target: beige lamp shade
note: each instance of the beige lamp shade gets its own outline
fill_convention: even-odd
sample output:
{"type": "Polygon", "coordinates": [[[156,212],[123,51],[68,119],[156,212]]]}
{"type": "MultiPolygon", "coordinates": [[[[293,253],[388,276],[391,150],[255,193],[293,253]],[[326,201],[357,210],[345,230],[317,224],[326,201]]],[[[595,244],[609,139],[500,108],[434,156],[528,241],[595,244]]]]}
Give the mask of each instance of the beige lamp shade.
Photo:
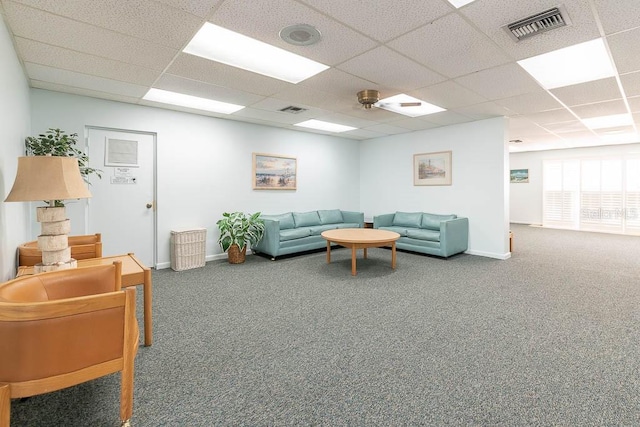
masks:
{"type": "Polygon", "coordinates": [[[18,166],[15,181],[9,194],[5,200],[6,202],[31,201],[65,200],[69,199],[90,198],[91,194],[81,175],[77,159],[73,157],[45,156],[18,157],[18,166]]]}

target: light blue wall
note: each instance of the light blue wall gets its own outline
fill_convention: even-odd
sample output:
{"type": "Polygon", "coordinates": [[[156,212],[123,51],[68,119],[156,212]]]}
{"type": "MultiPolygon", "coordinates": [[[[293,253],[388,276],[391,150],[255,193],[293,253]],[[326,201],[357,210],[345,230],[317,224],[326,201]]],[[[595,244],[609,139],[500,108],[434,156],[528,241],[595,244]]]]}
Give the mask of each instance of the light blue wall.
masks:
{"type": "Polygon", "coordinates": [[[30,134],[29,89],[22,67],[18,60],[9,34],[2,17],[0,23],[0,128],[2,132],[2,138],[0,142],[0,193],[2,197],[0,204],[0,280],[7,280],[15,275],[15,259],[16,247],[21,243],[27,240],[28,232],[29,204],[17,202],[9,203],[3,202],[11,188],[15,177],[17,166],[17,158],[24,153],[23,139],[30,134]]]}

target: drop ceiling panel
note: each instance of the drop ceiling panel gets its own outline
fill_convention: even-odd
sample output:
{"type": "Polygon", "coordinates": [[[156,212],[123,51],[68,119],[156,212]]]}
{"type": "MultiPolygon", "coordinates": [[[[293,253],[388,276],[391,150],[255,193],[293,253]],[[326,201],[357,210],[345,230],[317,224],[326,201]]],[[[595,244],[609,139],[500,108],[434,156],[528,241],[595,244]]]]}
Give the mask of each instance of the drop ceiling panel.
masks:
{"type": "Polygon", "coordinates": [[[324,91],[341,96],[347,96],[352,97],[355,106],[357,103],[357,92],[364,89],[376,89],[380,91],[382,97],[390,96],[397,94],[397,90],[391,91],[390,89],[381,87],[377,84],[335,68],[331,68],[297,84],[300,86],[314,88],[320,88],[324,91]]]}
{"type": "Polygon", "coordinates": [[[486,99],[474,92],[452,81],[447,81],[427,87],[415,90],[410,92],[409,95],[447,109],[478,104],[486,101],[486,99]]]}
{"type": "Polygon", "coordinates": [[[605,34],[610,34],[614,33],[638,26],[638,18],[640,15],[640,3],[636,0],[593,0],[596,9],[605,32],[605,34]]]}
{"type": "Polygon", "coordinates": [[[77,72],[140,85],[151,85],[161,75],[160,71],[150,69],[88,54],[17,37],[16,46],[24,61],[61,69],[70,68],[77,72]]]}
{"type": "Polygon", "coordinates": [[[237,117],[244,117],[258,119],[267,122],[274,122],[291,125],[304,121],[305,119],[295,115],[282,112],[274,112],[255,108],[247,107],[232,114],[237,117]]]}
{"type": "Polygon", "coordinates": [[[224,0],[200,0],[196,1],[190,0],[155,0],[163,4],[174,7],[183,11],[202,18],[208,18],[217,5],[221,3],[224,0]]]}
{"type": "Polygon", "coordinates": [[[370,139],[375,138],[382,137],[386,136],[386,134],[365,129],[358,129],[354,130],[341,133],[341,136],[358,138],[361,139],[370,139]]]}
{"type": "Polygon", "coordinates": [[[563,108],[558,110],[546,111],[529,114],[524,117],[536,123],[543,125],[550,123],[554,123],[565,122],[569,121],[576,120],[576,117],[568,110],[563,108]]]}
{"type": "Polygon", "coordinates": [[[476,120],[480,120],[493,117],[513,115],[513,112],[493,102],[487,102],[483,103],[477,104],[471,106],[454,108],[454,112],[467,116],[476,120]]]}
{"type": "Polygon", "coordinates": [[[395,120],[389,123],[391,125],[400,127],[408,129],[415,131],[435,128],[441,126],[441,125],[423,120],[417,120],[408,118],[404,118],[406,119],[395,120]]]}
{"type": "Polygon", "coordinates": [[[120,95],[131,97],[142,97],[147,91],[147,87],[93,76],[31,63],[25,63],[25,68],[30,79],[54,83],[61,85],[120,95]]]}
{"type": "Polygon", "coordinates": [[[219,86],[206,83],[200,81],[187,79],[169,74],[164,74],[154,85],[155,88],[171,91],[204,98],[246,106],[257,102],[265,98],[262,96],[248,93],[223,86],[219,86]]]}
{"type": "Polygon", "coordinates": [[[543,127],[551,132],[558,134],[562,134],[581,132],[590,132],[588,128],[579,120],[572,120],[570,121],[557,123],[547,124],[543,127]]]}
{"type": "Polygon", "coordinates": [[[445,81],[444,77],[405,57],[383,46],[356,57],[338,66],[338,68],[357,76],[375,83],[381,85],[407,91],[445,81]]]}
{"type": "Polygon", "coordinates": [[[181,53],[167,70],[167,73],[186,78],[200,81],[260,95],[267,96],[271,95],[292,86],[292,84],[258,74],[243,70],[217,62],[211,61],[192,55],[181,53]]]}
{"type": "Polygon", "coordinates": [[[367,1],[365,8],[362,1],[326,0],[301,0],[318,10],[377,40],[385,42],[420,26],[429,23],[455,9],[446,1],[403,0],[400,4],[397,0],[383,0],[367,1]]]}
{"type": "Polygon", "coordinates": [[[578,115],[578,116],[583,119],[618,114],[623,114],[628,112],[625,104],[622,99],[607,101],[603,102],[572,107],[572,111],[578,115]]]}
{"type": "Polygon", "coordinates": [[[284,100],[268,97],[270,98],[265,98],[251,105],[252,108],[260,109],[268,111],[275,112],[290,106],[300,107],[307,110],[296,114],[290,113],[286,113],[300,118],[300,121],[317,117],[321,115],[331,114],[329,110],[324,110],[300,103],[293,103],[288,100],[284,100]]]}
{"type": "Polygon", "coordinates": [[[53,91],[95,98],[115,101],[133,104],[137,103],[139,99],[138,97],[134,97],[99,91],[64,85],[55,83],[36,80],[32,80],[30,83],[30,87],[53,91]]]}
{"type": "Polygon", "coordinates": [[[289,101],[293,105],[304,104],[312,107],[330,111],[343,110],[353,105],[353,98],[346,96],[340,96],[311,88],[295,85],[291,85],[284,90],[273,95],[273,98],[289,101]]]}
{"type": "Polygon", "coordinates": [[[211,18],[211,22],[216,24],[270,44],[328,65],[335,65],[375,47],[377,43],[348,27],[328,18],[324,15],[300,3],[290,0],[248,1],[243,0],[233,0],[224,2],[211,18]],[[288,26],[303,23],[313,26],[320,31],[322,38],[317,44],[309,46],[296,46],[285,42],[279,36],[279,31],[288,26]]]}
{"type": "Polygon", "coordinates": [[[495,44],[482,33],[471,26],[459,14],[450,14],[388,43],[388,45],[418,62],[450,78],[456,77],[510,62],[510,58],[498,49],[495,44]],[[451,37],[452,32],[456,37],[451,37]]]}
{"type": "Polygon", "coordinates": [[[545,90],[540,89],[533,92],[494,101],[498,104],[510,110],[519,114],[527,114],[539,111],[562,109],[562,105],[545,90]]]}
{"type": "Polygon", "coordinates": [[[99,27],[110,29],[117,32],[180,50],[192,37],[202,24],[202,19],[178,9],[150,0],[125,1],[119,0],[81,1],[60,1],[20,0],[20,3],[44,10],[53,14],[69,18],[99,27]],[[180,22],[179,27],[171,24],[177,20],[180,22]]]}
{"type": "Polygon", "coordinates": [[[590,82],[553,89],[550,91],[562,102],[568,106],[574,106],[612,100],[621,98],[621,94],[615,78],[602,79],[590,82]]]}
{"type": "Polygon", "coordinates": [[[112,31],[73,20],[11,2],[3,2],[5,13],[15,36],[22,37],[48,44],[133,64],[156,70],[163,70],[179,51],[173,49],[112,31]]]}
{"type": "Polygon", "coordinates": [[[600,36],[596,22],[590,8],[585,0],[564,0],[559,3],[557,0],[534,0],[524,1],[502,0],[475,0],[459,12],[465,16],[504,50],[506,54],[518,60],[565,47],[597,38],[600,36]],[[559,28],[540,35],[516,42],[504,31],[503,26],[529,16],[558,6],[560,4],[564,5],[568,13],[573,25],[559,28]]]}
{"type": "MultiPolygon", "coordinates": [[[[630,107],[632,113],[640,113],[640,96],[638,96],[634,97],[628,98],[629,107],[630,107]]],[[[640,124],[640,122],[637,117],[633,117],[635,122],[640,124]]]]}
{"type": "Polygon", "coordinates": [[[636,73],[631,73],[620,76],[621,83],[625,92],[626,96],[640,96],[640,72],[634,72],[636,73]]]}
{"type": "Polygon", "coordinates": [[[608,44],[618,72],[621,74],[638,71],[640,70],[640,55],[636,54],[628,54],[631,52],[638,52],[638,47],[640,44],[640,28],[637,29],[617,34],[607,37],[608,44]]]}
{"type": "Polygon", "coordinates": [[[465,115],[450,111],[445,111],[425,116],[421,116],[420,119],[433,123],[444,126],[473,121],[473,119],[465,115]]]}
{"type": "Polygon", "coordinates": [[[350,126],[358,128],[364,128],[376,125],[377,123],[373,121],[362,118],[351,116],[347,114],[335,113],[329,113],[327,114],[318,116],[318,119],[325,121],[342,125],[350,126]]]}
{"type": "Polygon", "coordinates": [[[386,135],[390,135],[406,133],[408,129],[402,127],[396,126],[389,124],[380,124],[365,128],[367,130],[382,133],[386,135]]]}
{"type": "Polygon", "coordinates": [[[511,63],[465,76],[455,79],[456,83],[460,84],[468,89],[477,93],[489,100],[495,100],[532,92],[538,91],[540,88],[532,78],[520,66],[515,63],[511,63]]]}

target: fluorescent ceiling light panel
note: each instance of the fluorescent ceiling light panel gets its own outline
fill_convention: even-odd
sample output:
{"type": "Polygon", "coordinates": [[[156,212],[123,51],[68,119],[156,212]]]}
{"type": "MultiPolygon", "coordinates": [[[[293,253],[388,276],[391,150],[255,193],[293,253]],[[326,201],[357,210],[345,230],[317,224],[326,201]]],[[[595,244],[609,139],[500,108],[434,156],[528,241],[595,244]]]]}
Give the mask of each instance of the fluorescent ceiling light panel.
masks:
{"type": "Polygon", "coordinates": [[[187,53],[278,79],[293,83],[297,83],[304,80],[329,68],[325,65],[229,30],[210,23],[205,23],[183,51],[187,53]]]}
{"type": "Polygon", "coordinates": [[[444,111],[445,109],[405,94],[400,94],[383,99],[374,104],[377,107],[390,111],[411,117],[417,117],[444,111]],[[414,106],[403,106],[403,104],[414,104],[412,103],[421,104],[414,106]]]}
{"type": "Polygon", "coordinates": [[[522,67],[544,87],[550,89],[572,85],[601,79],[614,76],[615,70],[602,39],[598,38],[593,40],[518,61],[518,64],[522,67]]]}
{"type": "Polygon", "coordinates": [[[227,103],[199,97],[164,90],[152,88],[147,93],[142,99],[163,103],[218,113],[230,114],[245,108],[244,106],[227,103]]]}
{"type": "Polygon", "coordinates": [[[459,8],[476,0],[448,0],[454,7],[459,8]]]}
{"type": "Polygon", "coordinates": [[[312,119],[306,121],[295,124],[297,126],[309,128],[326,131],[338,133],[357,129],[357,128],[318,120],[312,119]]]}
{"type": "Polygon", "coordinates": [[[633,125],[633,120],[631,114],[621,114],[606,116],[597,117],[586,119],[582,119],[583,124],[591,129],[600,129],[617,127],[624,126],[629,126],[633,125]]]}

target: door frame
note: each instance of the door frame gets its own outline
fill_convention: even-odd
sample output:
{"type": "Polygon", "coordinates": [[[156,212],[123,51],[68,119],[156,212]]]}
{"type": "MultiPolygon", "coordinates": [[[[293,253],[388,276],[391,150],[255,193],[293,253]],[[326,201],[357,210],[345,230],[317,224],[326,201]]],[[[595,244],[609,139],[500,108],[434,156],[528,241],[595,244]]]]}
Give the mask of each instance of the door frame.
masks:
{"type": "MultiPolygon", "coordinates": [[[[157,244],[158,239],[157,212],[157,132],[136,130],[89,125],[85,125],[84,129],[85,145],[85,154],[89,152],[89,134],[90,130],[96,130],[146,135],[152,137],[152,146],[153,157],[152,161],[153,201],[152,215],[153,221],[153,228],[152,235],[153,239],[152,246],[152,268],[157,268],[158,251],[157,244]]],[[[85,233],[87,233],[89,228],[89,209],[90,199],[86,199],[84,217],[85,215],[85,233]]]]}

